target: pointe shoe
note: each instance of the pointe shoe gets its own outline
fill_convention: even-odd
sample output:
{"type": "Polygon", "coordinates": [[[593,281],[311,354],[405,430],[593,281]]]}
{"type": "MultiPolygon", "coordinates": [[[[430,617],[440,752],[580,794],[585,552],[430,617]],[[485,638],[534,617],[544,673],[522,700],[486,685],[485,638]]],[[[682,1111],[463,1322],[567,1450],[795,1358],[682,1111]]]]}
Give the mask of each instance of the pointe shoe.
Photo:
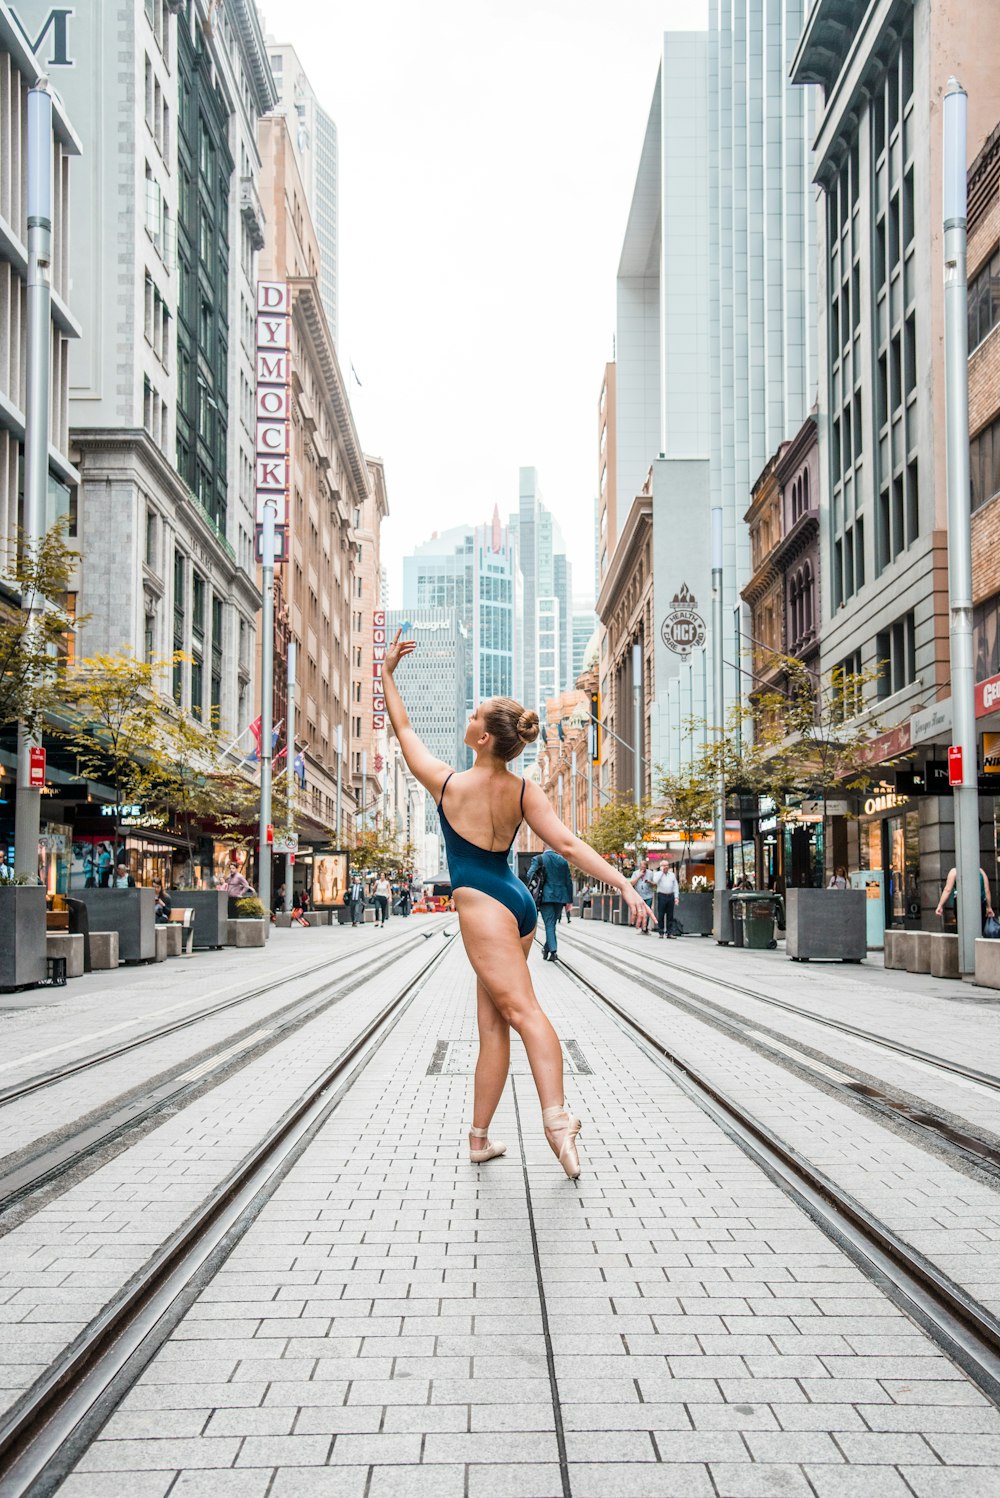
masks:
{"type": "Polygon", "coordinates": [[[558,1142],[550,1136],[563,1132],[563,1138],[559,1144],[558,1159],[569,1179],[576,1180],[580,1175],[581,1167],[576,1144],[576,1138],[582,1127],[580,1119],[571,1114],[564,1105],[543,1109],[542,1114],[543,1127],[552,1144],[558,1142]]]}
{"type": "MultiPolygon", "coordinates": [[[[479,1164],[485,1163],[490,1160],[505,1155],[507,1148],[505,1143],[488,1144],[485,1148],[476,1149],[470,1146],[470,1163],[479,1164]]],[[[488,1130],[470,1127],[469,1133],[472,1137],[485,1141],[488,1137],[488,1130]]]]}

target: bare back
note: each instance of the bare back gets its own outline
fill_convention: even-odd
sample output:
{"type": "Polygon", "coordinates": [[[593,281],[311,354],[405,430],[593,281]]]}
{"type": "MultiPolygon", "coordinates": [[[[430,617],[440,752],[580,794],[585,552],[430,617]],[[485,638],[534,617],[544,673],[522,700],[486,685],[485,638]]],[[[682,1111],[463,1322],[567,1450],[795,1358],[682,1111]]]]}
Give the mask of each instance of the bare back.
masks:
{"type": "Polygon", "coordinates": [[[493,771],[473,766],[470,770],[451,774],[443,798],[443,806],[448,822],[459,836],[483,849],[506,852],[512,842],[522,817],[521,800],[523,782],[521,777],[506,771],[493,771]]]}

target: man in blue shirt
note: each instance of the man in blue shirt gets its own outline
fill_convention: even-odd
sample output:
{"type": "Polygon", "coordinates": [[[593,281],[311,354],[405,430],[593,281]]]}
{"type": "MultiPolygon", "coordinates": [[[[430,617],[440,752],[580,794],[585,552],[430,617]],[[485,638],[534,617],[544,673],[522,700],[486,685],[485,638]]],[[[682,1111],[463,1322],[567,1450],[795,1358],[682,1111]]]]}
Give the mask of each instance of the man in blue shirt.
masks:
{"type": "Polygon", "coordinates": [[[529,866],[527,877],[529,884],[535,871],[541,870],[545,876],[537,901],[545,929],[545,943],[542,960],[557,960],[556,923],[561,909],[573,900],[572,878],[569,865],[566,859],[548,847],[535,857],[529,866]]]}

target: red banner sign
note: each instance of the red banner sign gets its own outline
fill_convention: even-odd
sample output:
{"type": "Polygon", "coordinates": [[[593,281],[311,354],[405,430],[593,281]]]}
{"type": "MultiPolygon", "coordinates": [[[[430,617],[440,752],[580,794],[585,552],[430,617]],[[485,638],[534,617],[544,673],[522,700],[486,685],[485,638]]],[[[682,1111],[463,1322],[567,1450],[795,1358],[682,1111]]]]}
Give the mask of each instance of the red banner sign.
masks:
{"type": "Polygon", "coordinates": [[[46,771],[46,750],[42,747],[34,746],[29,748],[29,788],[44,788],[46,771]]]}
{"type": "Polygon", "coordinates": [[[963,747],[953,745],[948,747],[948,767],[949,785],[953,787],[961,786],[963,782],[963,747]]]}

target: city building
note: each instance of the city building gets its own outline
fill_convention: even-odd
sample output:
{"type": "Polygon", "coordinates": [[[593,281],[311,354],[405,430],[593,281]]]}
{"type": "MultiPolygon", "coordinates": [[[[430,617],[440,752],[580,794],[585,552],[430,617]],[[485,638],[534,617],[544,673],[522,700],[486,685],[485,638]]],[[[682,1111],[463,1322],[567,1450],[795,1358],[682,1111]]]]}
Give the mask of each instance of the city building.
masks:
{"type": "MultiPolygon", "coordinates": [[[[0,183],[0,324],[3,334],[0,344],[0,567],[5,573],[14,562],[19,528],[23,523],[22,483],[27,395],[27,324],[25,315],[28,262],[26,96],[38,77],[38,65],[9,6],[0,0],[0,135],[4,152],[0,183]]],[[[78,477],[69,452],[69,345],[82,331],[71,307],[70,211],[73,177],[80,167],[80,143],[64,104],[55,96],[52,109],[52,238],[50,330],[51,380],[46,529],[59,520],[67,521],[71,546],[77,534],[76,496],[78,477]]],[[[13,863],[17,730],[12,724],[0,741],[0,861],[13,863]]],[[[65,833],[69,804],[81,794],[70,773],[72,766],[49,762],[45,795],[41,797],[42,835],[55,838],[65,833]]],[[[0,612],[21,608],[22,599],[0,586],[0,612]]],[[[67,888],[65,877],[49,887],[67,888]]]]}
{"type": "Polygon", "coordinates": [[[610,362],[605,365],[598,405],[598,478],[595,598],[603,581],[618,534],[616,497],[617,491],[617,464],[616,441],[617,422],[616,405],[616,363],[610,362]]]}
{"type": "MultiPolygon", "coordinates": [[[[560,692],[545,702],[544,741],[540,738],[537,758],[531,777],[537,781],[556,815],[573,831],[582,835],[591,821],[588,794],[594,799],[589,753],[590,700],[589,691],[590,674],[583,672],[584,686],[560,692]]],[[[526,861],[544,846],[527,824],[521,824],[515,846],[519,869],[523,874],[526,861]]]]}
{"type": "MultiPolygon", "coordinates": [[[[387,610],[386,627],[390,640],[401,627],[405,635],[417,641],[417,648],[407,659],[399,680],[411,723],[432,754],[448,764],[461,768],[466,764],[465,730],[467,725],[465,660],[468,648],[467,629],[456,608],[428,607],[387,610]]],[[[425,858],[424,875],[433,877],[446,863],[436,806],[429,796],[424,803],[425,858]]]]}
{"type": "MultiPolygon", "coordinates": [[[[547,699],[572,685],[572,570],[558,526],[542,499],[535,467],[519,468],[519,499],[517,512],[510,517],[510,529],[515,532],[522,585],[521,688],[524,703],[542,713],[547,699]]],[[[533,744],[525,752],[525,764],[532,764],[538,751],[533,744]]]]}
{"type": "MultiPolygon", "coordinates": [[[[710,651],[700,653],[711,633],[711,508],[723,512],[723,660],[733,661],[743,627],[736,609],[752,568],[743,517],[753,482],[779,444],[799,428],[814,399],[814,231],[809,149],[811,99],[788,84],[783,68],[801,25],[800,3],[747,0],[746,5],[712,7],[708,31],[666,34],[617,276],[614,522],[606,504],[609,563],[637,496],[647,491],[653,504],[653,602],[649,622],[656,697],[647,701],[651,761],[676,769],[696,748],[693,736],[678,730],[686,697],[712,701],[710,651]]],[[[737,700],[735,671],[723,681],[727,705],[737,700]]],[[[602,678],[611,669],[602,656],[602,678]]]]}
{"type": "Polygon", "coordinates": [[[519,580],[516,542],[509,528],[501,526],[498,508],[495,506],[491,524],[473,528],[472,604],[471,616],[472,698],[473,705],[494,696],[517,697],[519,690],[519,625],[518,614],[519,580]]]}
{"type": "MultiPolygon", "coordinates": [[[[822,194],[819,216],[819,406],[821,666],[880,673],[867,703],[879,726],[870,763],[878,784],[853,817],[832,829],[852,868],[882,872],[887,919],[898,924],[938,926],[933,913],[955,848],[950,794],[937,794],[950,738],[941,190],[942,154],[941,100],[949,75],[959,76],[967,90],[969,159],[979,157],[1000,113],[1000,54],[982,41],[995,28],[996,8],[987,0],[868,4],[861,0],[814,0],[795,54],[790,76],[818,96],[813,174],[822,194]]],[[[989,399],[987,340],[970,355],[974,453],[989,399]]],[[[983,257],[995,239],[974,202],[973,209],[983,257]]],[[[984,807],[983,846],[993,844],[992,820],[984,807]]],[[[983,265],[972,261],[970,287],[983,265]]]]}
{"type": "Polygon", "coordinates": [[[520,689],[521,653],[519,631],[519,600],[521,596],[517,546],[512,527],[503,527],[496,506],[490,523],[480,526],[459,526],[433,536],[404,559],[403,610],[421,614],[428,609],[453,609],[464,631],[466,642],[464,711],[471,712],[476,703],[495,695],[517,696],[520,689]]]}
{"type": "Polygon", "coordinates": [[[381,526],[389,511],[383,462],[375,458],[365,458],[371,480],[368,493],[357,500],[350,515],[354,547],[351,588],[350,776],[359,807],[364,796],[363,814],[368,818],[382,797],[385,782],[387,735],[383,712],[374,707],[376,680],[374,672],[376,646],[374,624],[374,611],[382,609],[381,526]]]}
{"type": "Polygon", "coordinates": [[[592,607],[582,607],[576,606],[572,613],[572,640],[571,681],[575,683],[581,672],[594,632],[598,625],[597,617],[592,607]]]}
{"type": "Polygon", "coordinates": [[[603,581],[596,608],[603,624],[603,647],[599,662],[600,715],[604,728],[600,733],[600,786],[605,793],[632,797],[638,784],[641,796],[654,793],[650,752],[650,712],[656,690],[655,634],[653,624],[655,589],[653,565],[654,557],[653,480],[651,472],[643,489],[631,505],[603,581]],[[636,746],[636,686],[639,690],[640,743],[636,746]]]}
{"type": "Polygon", "coordinates": [[[17,17],[36,42],[38,60],[69,108],[84,147],[80,169],[72,176],[74,306],[84,333],[69,356],[71,457],[79,474],[77,496],[82,654],[129,652],[147,659],[186,656],[160,684],[195,716],[215,717],[226,734],[242,731],[252,716],[251,674],[258,594],[253,561],[254,496],[253,327],[257,254],[262,240],[256,123],[277,100],[254,4],[218,7],[197,0],[182,9],[163,0],[113,0],[75,12],[63,32],[57,12],[39,0],[18,0],[17,17]]]}
{"type": "MultiPolygon", "coordinates": [[[[266,243],[261,255],[261,279],[287,283],[291,294],[290,362],[292,395],[286,556],[276,567],[275,723],[281,722],[287,639],[297,641],[296,731],[298,748],[304,746],[305,783],[296,796],[304,842],[316,849],[332,847],[337,817],[337,728],[345,754],[358,752],[352,748],[352,685],[361,669],[351,614],[364,606],[358,591],[355,536],[366,505],[374,501],[373,467],[362,451],[319,291],[320,254],[285,117],[273,114],[260,123],[261,189],[267,227],[266,243]]],[[[354,828],[354,776],[342,765],[342,842],[350,841],[354,828]]]]}
{"type": "Polygon", "coordinates": [[[267,50],[278,98],[277,109],[287,120],[320,251],[320,290],[329,328],[335,344],[339,341],[339,261],[338,238],[339,204],[337,128],[333,120],[320,104],[309,78],[292,46],[276,42],[268,35],[267,50]]]}

